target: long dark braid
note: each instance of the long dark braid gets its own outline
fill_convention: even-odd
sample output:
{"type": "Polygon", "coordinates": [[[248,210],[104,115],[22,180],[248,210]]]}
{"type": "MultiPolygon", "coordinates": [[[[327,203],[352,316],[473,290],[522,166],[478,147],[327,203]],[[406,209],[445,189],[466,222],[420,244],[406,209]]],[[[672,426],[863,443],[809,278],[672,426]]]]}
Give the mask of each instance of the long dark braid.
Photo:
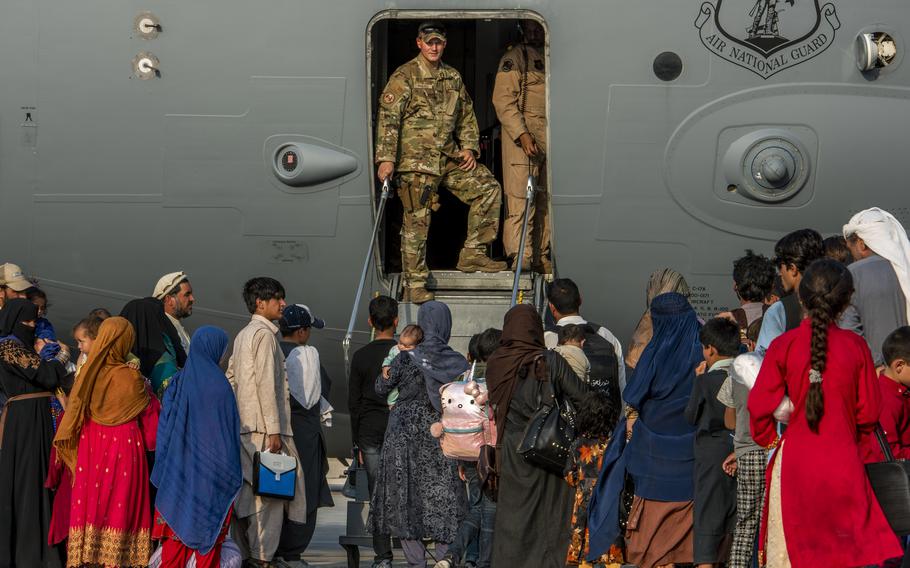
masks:
{"type": "Polygon", "coordinates": [[[853,291],[853,283],[852,276],[845,266],[835,260],[823,259],[812,263],[804,273],[799,288],[799,296],[810,318],[812,331],[810,348],[811,352],[809,380],[810,384],[806,399],[806,416],[809,427],[814,433],[818,433],[819,425],[824,415],[824,398],[822,384],[822,378],[827,364],[828,336],[829,326],[834,323],[850,302],[853,291]]]}

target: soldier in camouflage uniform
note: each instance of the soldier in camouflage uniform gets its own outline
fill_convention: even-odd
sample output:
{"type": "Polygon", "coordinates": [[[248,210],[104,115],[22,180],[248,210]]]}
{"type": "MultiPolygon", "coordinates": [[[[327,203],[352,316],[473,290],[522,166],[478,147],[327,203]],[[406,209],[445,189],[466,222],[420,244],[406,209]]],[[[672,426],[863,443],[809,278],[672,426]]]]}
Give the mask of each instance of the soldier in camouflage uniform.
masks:
{"type": "Polygon", "coordinates": [[[465,272],[497,272],[506,269],[506,264],[489,258],[483,248],[497,236],[501,203],[501,187],[487,168],[475,162],[479,152],[479,131],[471,99],[457,70],[441,62],[446,39],[444,27],[435,23],[423,23],[419,28],[417,43],[421,53],[392,74],[381,96],[379,109],[375,155],[378,178],[385,180],[397,172],[399,181],[398,192],[405,208],[402,232],[402,259],[405,282],[404,301],[420,303],[433,299],[433,294],[425,288],[429,271],[426,262],[426,245],[431,213],[439,208],[438,190],[441,185],[470,207],[466,239],[456,268],[465,272]]]}

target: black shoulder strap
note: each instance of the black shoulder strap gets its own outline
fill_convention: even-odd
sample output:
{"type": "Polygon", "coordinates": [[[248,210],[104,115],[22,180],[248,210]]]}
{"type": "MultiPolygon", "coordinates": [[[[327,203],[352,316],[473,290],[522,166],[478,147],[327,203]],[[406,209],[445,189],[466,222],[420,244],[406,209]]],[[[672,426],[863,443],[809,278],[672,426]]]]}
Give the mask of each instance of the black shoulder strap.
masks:
{"type": "Polygon", "coordinates": [[[797,328],[802,320],[802,310],[796,291],[780,299],[783,304],[785,310],[786,322],[785,327],[787,331],[797,328]]]}
{"type": "Polygon", "coordinates": [[[884,431],[880,423],[877,423],[874,432],[883,454],[886,462],[894,462],[894,457],[884,431]]]}

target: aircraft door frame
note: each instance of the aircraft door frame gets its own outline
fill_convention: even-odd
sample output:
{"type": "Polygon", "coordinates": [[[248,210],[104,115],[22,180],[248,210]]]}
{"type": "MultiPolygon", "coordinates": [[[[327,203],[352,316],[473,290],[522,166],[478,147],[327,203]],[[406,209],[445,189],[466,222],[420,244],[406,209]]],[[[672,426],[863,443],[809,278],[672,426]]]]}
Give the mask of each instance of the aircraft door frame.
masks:
{"type": "MultiPolygon", "coordinates": [[[[377,46],[388,46],[388,37],[374,37],[374,31],[378,23],[389,20],[411,20],[416,22],[427,20],[534,20],[542,25],[545,35],[545,63],[547,83],[546,92],[546,108],[547,116],[551,115],[550,67],[551,63],[550,38],[550,28],[545,18],[539,13],[532,10],[515,9],[480,10],[404,10],[388,9],[377,12],[369,21],[365,30],[365,84],[367,91],[365,98],[365,110],[367,119],[369,160],[372,213],[372,219],[375,220],[382,187],[375,174],[376,167],[373,158],[375,150],[375,111],[382,85],[373,84],[379,77],[374,76],[375,60],[386,58],[386,52],[377,46]]],[[[381,245],[374,247],[374,265],[378,278],[387,288],[391,286],[391,277],[386,272],[383,258],[385,231],[380,231],[379,240],[381,245]]],[[[546,167],[546,188],[552,188],[552,167],[546,167]]],[[[478,97],[487,95],[484,93],[471,93],[476,108],[478,97]]],[[[547,128],[548,148],[551,148],[551,132],[549,122],[547,128]]],[[[555,232],[551,228],[551,249],[555,240],[555,232]]],[[[551,224],[553,218],[552,199],[549,203],[551,224]]],[[[387,61],[379,61],[380,66],[388,66],[387,61]]],[[[387,77],[392,70],[386,69],[385,73],[387,77]]],[[[502,53],[496,53],[497,62],[502,53]]],[[[390,194],[390,200],[398,196],[390,194]]]]}

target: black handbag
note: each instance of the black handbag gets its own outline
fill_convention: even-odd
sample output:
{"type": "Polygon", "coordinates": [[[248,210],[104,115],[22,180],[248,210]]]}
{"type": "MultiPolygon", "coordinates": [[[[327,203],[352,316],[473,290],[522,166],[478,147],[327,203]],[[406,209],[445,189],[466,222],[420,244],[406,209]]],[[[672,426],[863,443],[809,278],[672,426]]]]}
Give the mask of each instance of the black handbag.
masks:
{"type": "Polygon", "coordinates": [[[910,461],[895,461],[892,453],[881,426],[877,424],[875,434],[885,457],[885,461],[866,464],[866,471],[871,485],[877,499],[891,527],[898,536],[905,536],[910,534],[910,461]]]}
{"type": "Polygon", "coordinates": [[[345,481],[342,488],[342,495],[349,499],[362,502],[369,502],[371,496],[369,492],[368,482],[368,478],[365,466],[360,460],[361,453],[358,447],[355,446],[352,450],[352,458],[350,464],[344,473],[345,477],[345,481]]]}
{"type": "Polygon", "coordinates": [[[561,400],[555,391],[548,374],[547,379],[540,382],[538,390],[538,409],[528,423],[517,451],[528,463],[562,477],[571,463],[573,443],[576,437],[575,412],[568,400],[561,400]]]}
{"type": "Polygon", "coordinates": [[[343,496],[349,499],[357,499],[357,477],[356,473],[359,465],[361,467],[358,460],[359,456],[358,455],[359,451],[357,447],[352,450],[352,462],[344,472],[345,480],[341,491],[343,496]]]}

